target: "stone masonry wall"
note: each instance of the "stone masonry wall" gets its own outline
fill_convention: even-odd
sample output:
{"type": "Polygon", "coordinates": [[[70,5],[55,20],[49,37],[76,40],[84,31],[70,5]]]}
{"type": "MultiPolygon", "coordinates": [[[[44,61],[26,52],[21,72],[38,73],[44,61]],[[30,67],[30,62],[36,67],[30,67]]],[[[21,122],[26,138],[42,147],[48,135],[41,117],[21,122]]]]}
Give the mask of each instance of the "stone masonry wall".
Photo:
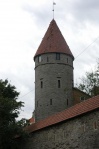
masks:
{"type": "Polygon", "coordinates": [[[58,112],[59,112],[73,105],[73,94],[72,90],[73,84],[73,62],[72,57],[69,56],[65,54],[60,54],[60,60],[56,60],[56,53],[47,53],[49,54],[45,54],[41,55],[41,62],[38,62],[38,57],[35,58],[35,115],[36,121],[38,121],[58,112]],[[60,87],[58,87],[58,81],[60,81],[60,87]],[[42,88],[41,85],[41,81],[42,83],[42,88]]]}
{"type": "Polygon", "coordinates": [[[32,133],[31,136],[31,137],[27,142],[23,148],[26,149],[99,149],[99,111],[97,110],[82,116],[77,117],[73,119],[63,122],[54,125],[43,129],[32,133]]]}

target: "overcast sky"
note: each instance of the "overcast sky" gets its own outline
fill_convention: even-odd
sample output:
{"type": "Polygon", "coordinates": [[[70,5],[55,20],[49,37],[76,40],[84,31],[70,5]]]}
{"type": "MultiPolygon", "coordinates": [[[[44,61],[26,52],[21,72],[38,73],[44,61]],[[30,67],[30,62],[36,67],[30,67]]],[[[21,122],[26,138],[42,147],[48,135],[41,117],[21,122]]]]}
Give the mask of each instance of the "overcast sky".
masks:
{"type": "MultiPolygon", "coordinates": [[[[34,85],[35,79],[34,64],[33,57],[50,23],[53,18],[52,7],[53,1],[51,0],[10,0],[0,0],[0,79],[4,79],[8,78],[11,84],[16,86],[17,89],[20,93],[19,100],[24,101],[25,105],[22,112],[21,111],[20,117],[30,118],[34,109],[34,101],[35,97],[34,92],[35,94],[34,85]]],[[[79,78],[84,75],[86,71],[93,69],[96,64],[96,62],[99,57],[99,0],[55,0],[56,5],[55,6],[55,19],[61,31],[75,58],[74,65],[74,77],[75,83],[79,82],[79,78]]]]}

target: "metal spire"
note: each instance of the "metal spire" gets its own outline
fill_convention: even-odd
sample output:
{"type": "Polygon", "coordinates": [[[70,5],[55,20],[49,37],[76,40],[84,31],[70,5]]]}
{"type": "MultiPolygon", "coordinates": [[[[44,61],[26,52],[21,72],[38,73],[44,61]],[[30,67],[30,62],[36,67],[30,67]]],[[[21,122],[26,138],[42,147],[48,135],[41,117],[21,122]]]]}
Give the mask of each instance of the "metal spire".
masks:
{"type": "Polygon", "coordinates": [[[56,5],[56,4],[53,0],[53,11],[52,9],[53,13],[53,20],[54,18],[54,5],[56,5]]]}

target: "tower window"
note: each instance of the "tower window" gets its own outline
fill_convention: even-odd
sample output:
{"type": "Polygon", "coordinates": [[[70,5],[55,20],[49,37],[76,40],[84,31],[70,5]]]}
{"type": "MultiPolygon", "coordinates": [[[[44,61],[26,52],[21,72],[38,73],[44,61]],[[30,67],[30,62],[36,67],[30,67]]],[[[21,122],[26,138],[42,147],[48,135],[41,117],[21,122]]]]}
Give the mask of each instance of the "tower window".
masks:
{"type": "Polygon", "coordinates": [[[41,81],[41,88],[43,88],[43,81],[41,81]]]}
{"type": "Polygon", "coordinates": [[[64,133],[64,138],[68,137],[67,136],[67,133],[65,131],[64,133]]]}
{"type": "Polygon", "coordinates": [[[61,84],[60,85],[60,80],[58,80],[58,88],[60,88],[61,84]]]}
{"type": "Polygon", "coordinates": [[[67,107],[68,105],[68,98],[67,100],[67,107]]]}
{"type": "Polygon", "coordinates": [[[38,62],[41,62],[41,56],[38,56],[38,62]]]}
{"type": "Polygon", "coordinates": [[[56,53],[56,60],[60,60],[60,53],[56,53]]]}
{"type": "Polygon", "coordinates": [[[47,62],[49,62],[49,58],[47,56],[47,62]]]}
{"type": "Polygon", "coordinates": [[[68,62],[68,57],[67,59],[67,64],[68,62]]]}
{"type": "Polygon", "coordinates": [[[72,87],[74,87],[74,83],[72,79],[72,87]]]}
{"type": "Polygon", "coordinates": [[[94,128],[96,131],[97,127],[97,122],[95,120],[94,124],[94,128]]]}
{"type": "Polygon", "coordinates": [[[37,102],[37,108],[38,106],[38,100],[37,102]]]}
{"type": "Polygon", "coordinates": [[[82,126],[83,130],[84,133],[85,131],[85,122],[82,126]]]}
{"type": "Polygon", "coordinates": [[[52,99],[50,99],[50,105],[52,105],[52,99]]]}

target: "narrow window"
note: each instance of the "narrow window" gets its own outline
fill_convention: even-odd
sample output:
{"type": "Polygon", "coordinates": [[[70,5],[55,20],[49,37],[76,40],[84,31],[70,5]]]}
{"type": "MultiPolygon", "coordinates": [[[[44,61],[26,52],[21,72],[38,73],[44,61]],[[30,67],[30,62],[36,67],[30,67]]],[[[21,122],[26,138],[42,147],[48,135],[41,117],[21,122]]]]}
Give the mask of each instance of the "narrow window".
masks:
{"type": "Polygon", "coordinates": [[[94,128],[96,131],[97,127],[97,122],[95,120],[94,124],[94,128]]]}
{"type": "Polygon", "coordinates": [[[37,102],[37,108],[38,106],[38,100],[37,102]]]}
{"type": "Polygon", "coordinates": [[[52,99],[50,99],[50,105],[52,105],[52,99]]]}
{"type": "Polygon", "coordinates": [[[43,88],[43,81],[41,81],[41,88],[43,88]]]}
{"type": "Polygon", "coordinates": [[[67,107],[68,105],[68,98],[67,100],[67,107]]]}
{"type": "Polygon", "coordinates": [[[49,58],[47,56],[47,62],[49,62],[49,58]]]}
{"type": "Polygon", "coordinates": [[[67,64],[68,62],[68,57],[67,59],[67,64]]]}
{"type": "Polygon", "coordinates": [[[55,133],[53,136],[53,140],[55,141],[55,133]]]}
{"type": "Polygon", "coordinates": [[[41,56],[38,56],[38,62],[41,62],[41,56]]]}
{"type": "Polygon", "coordinates": [[[84,133],[85,131],[85,124],[82,125],[83,131],[84,133]]]}
{"type": "Polygon", "coordinates": [[[56,60],[60,60],[60,53],[56,53],[56,60]]]}
{"type": "Polygon", "coordinates": [[[72,87],[74,87],[74,83],[72,79],[72,87]]]}
{"type": "Polygon", "coordinates": [[[60,88],[60,80],[58,80],[58,88],[60,88]]]}
{"type": "Polygon", "coordinates": [[[66,136],[66,132],[64,132],[64,138],[66,138],[67,134],[66,136]]]}

